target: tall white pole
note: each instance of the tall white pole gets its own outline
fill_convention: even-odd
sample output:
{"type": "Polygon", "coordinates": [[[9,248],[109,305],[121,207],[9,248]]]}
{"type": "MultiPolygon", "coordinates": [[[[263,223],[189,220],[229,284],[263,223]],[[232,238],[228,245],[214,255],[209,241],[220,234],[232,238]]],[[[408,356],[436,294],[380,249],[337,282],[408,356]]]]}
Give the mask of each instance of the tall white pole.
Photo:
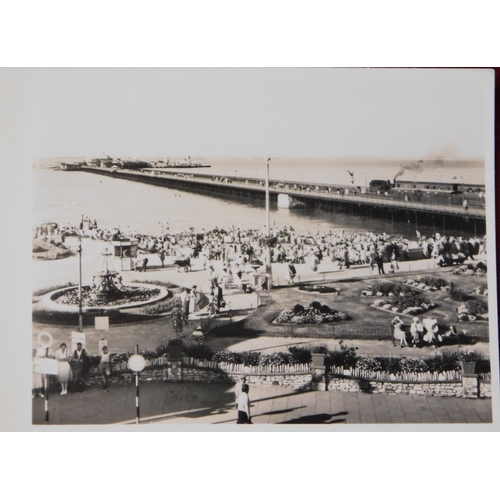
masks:
{"type": "MultiPolygon", "coordinates": [[[[269,243],[270,237],[270,205],[269,182],[269,164],[270,158],[268,158],[266,166],[266,238],[269,243]]],[[[272,289],[272,271],[271,252],[271,248],[269,244],[267,244],[266,249],[266,273],[268,281],[268,290],[272,289]]]]}
{"type": "MultiPolygon", "coordinates": [[[[140,421],[140,416],[139,395],[139,373],[137,370],[135,373],[136,397],[136,424],[139,425],[140,421]]],[[[136,345],[135,348],[135,354],[139,353],[138,345],[136,345]]]]}
{"type": "Polygon", "coordinates": [[[266,236],[269,237],[270,235],[270,213],[269,186],[269,158],[268,161],[266,165],[266,236]]]}
{"type": "Polygon", "coordinates": [[[78,287],[79,295],[79,332],[83,332],[83,325],[82,302],[82,246],[81,237],[80,237],[78,253],[79,253],[79,289],[78,287]]]}

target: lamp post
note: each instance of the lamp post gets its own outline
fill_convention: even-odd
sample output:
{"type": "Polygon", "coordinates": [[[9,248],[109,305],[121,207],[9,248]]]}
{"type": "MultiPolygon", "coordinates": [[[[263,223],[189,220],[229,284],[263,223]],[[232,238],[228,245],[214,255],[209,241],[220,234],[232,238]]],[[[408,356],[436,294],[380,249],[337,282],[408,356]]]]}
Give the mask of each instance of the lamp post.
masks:
{"type": "Polygon", "coordinates": [[[268,290],[272,289],[272,265],[271,258],[270,235],[270,205],[269,182],[269,163],[272,158],[268,158],[266,166],[266,238],[267,242],[266,249],[266,266],[267,286],[268,290]]]}
{"type": "Polygon", "coordinates": [[[79,255],[79,278],[78,293],[79,299],[78,303],[79,309],[79,326],[78,331],[81,332],[83,331],[83,323],[82,300],[82,246],[81,235],[79,238],[79,245],[77,251],[79,255]]]}
{"type": "Polygon", "coordinates": [[[128,368],[135,372],[136,398],[136,424],[138,425],[140,422],[139,392],[139,374],[144,368],[146,364],[146,360],[143,356],[139,354],[138,345],[135,345],[135,354],[130,357],[128,361],[128,368]]]}

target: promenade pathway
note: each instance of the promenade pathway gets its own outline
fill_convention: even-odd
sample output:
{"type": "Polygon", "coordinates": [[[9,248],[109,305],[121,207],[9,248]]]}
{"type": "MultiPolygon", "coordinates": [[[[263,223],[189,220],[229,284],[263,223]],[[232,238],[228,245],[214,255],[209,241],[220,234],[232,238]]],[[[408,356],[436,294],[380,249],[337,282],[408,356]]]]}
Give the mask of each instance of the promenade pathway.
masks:
{"type": "MultiPolygon", "coordinates": [[[[280,387],[250,386],[254,430],[263,424],[421,424],[422,430],[426,430],[426,424],[483,424],[492,422],[492,404],[490,399],[471,399],[354,393],[314,391],[301,391],[280,387]]],[[[141,425],[158,430],[196,430],[197,425],[214,425],[214,430],[224,430],[229,426],[233,431],[237,416],[234,406],[234,386],[229,384],[159,383],[140,385],[141,425]]],[[[99,388],[89,388],[83,393],[71,393],[65,396],[51,394],[49,400],[49,425],[45,423],[44,400],[38,397],[33,400],[33,422],[42,431],[44,426],[63,425],[101,425],[112,424],[135,425],[135,385],[125,386],[112,386],[106,391],[99,388]]]]}

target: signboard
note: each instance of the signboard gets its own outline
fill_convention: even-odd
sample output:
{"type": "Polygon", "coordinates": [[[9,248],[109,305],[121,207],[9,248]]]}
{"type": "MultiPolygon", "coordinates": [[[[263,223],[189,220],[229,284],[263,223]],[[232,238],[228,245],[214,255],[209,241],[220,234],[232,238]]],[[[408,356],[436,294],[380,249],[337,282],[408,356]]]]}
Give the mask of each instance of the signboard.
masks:
{"type": "Polygon", "coordinates": [[[109,330],[109,317],[107,316],[96,316],[95,319],[95,330],[109,330]]]}
{"type": "Polygon", "coordinates": [[[72,351],[76,350],[77,346],[77,343],[82,343],[82,347],[85,348],[86,344],[86,337],[85,333],[81,332],[73,332],[75,331],[71,332],[72,351]]]}
{"type": "Polygon", "coordinates": [[[56,359],[40,358],[36,358],[32,361],[34,361],[34,372],[42,374],[57,375],[58,373],[58,362],[56,359]]]}

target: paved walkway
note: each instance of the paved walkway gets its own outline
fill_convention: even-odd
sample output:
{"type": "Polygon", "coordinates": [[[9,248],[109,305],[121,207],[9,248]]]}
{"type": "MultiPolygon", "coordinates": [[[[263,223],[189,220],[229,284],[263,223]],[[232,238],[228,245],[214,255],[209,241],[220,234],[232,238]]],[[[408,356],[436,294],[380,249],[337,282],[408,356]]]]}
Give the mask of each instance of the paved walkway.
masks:
{"type": "MultiPolygon", "coordinates": [[[[314,391],[301,391],[280,387],[250,386],[251,409],[254,424],[449,424],[492,423],[492,404],[490,399],[470,399],[353,393],[314,391]]],[[[228,384],[168,383],[141,384],[140,391],[141,425],[153,425],[159,430],[172,426],[213,425],[218,427],[231,426],[236,423],[236,411],[234,407],[234,386],[228,384]]],[[[106,392],[100,388],[89,388],[83,393],[71,393],[65,396],[54,393],[49,397],[49,425],[135,424],[135,385],[123,386],[112,386],[106,392]]],[[[33,400],[33,424],[45,426],[44,399],[38,397],[33,400]]]]}

